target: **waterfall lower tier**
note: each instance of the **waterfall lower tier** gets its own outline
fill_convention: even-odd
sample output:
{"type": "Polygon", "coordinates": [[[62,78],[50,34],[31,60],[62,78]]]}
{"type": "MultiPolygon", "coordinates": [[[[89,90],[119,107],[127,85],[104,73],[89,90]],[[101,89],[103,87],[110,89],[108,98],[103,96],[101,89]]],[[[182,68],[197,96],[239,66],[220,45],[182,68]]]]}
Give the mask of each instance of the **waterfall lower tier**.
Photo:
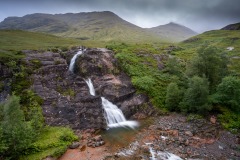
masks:
{"type": "Polygon", "coordinates": [[[104,116],[107,122],[108,127],[110,128],[123,127],[127,127],[134,128],[138,126],[139,125],[138,122],[134,121],[127,121],[124,115],[120,109],[115,105],[103,97],[101,97],[102,101],[102,105],[104,109],[105,113],[104,116]]]}
{"type": "Polygon", "coordinates": [[[69,71],[73,72],[74,70],[74,66],[76,59],[79,55],[83,54],[83,51],[81,49],[76,53],[78,54],[75,54],[71,60],[69,67],[69,71]]]}
{"type": "MultiPolygon", "coordinates": [[[[129,127],[134,129],[135,128],[139,126],[138,122],[134,121],[127,121],[124,115],[120,109],[115,105],[103,97],[101,97],[102,101],[102,106],[105,112],[104,111],[104,116],[106,120],[107,124],[109,128],[124,127],[129,127]]],[[[91,79],[84,80],[87,84],[89,88],[89,91],[91,95],[95,96],[95,90],[92,83],[91,79]]]]}

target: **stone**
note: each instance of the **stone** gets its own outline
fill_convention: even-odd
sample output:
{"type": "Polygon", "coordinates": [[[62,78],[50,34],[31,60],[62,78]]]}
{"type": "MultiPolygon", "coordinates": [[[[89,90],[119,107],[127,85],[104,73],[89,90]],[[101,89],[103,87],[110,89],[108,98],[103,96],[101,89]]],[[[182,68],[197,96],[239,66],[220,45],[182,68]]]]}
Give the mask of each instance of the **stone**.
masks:
{"type": "Polygon", "coordinates": [[[186,131],[185,134],[186,135],[190,137],[194,136],[193,135],[191,131],[186,131]]]}
{"type": "Polygon", "coordinates": [[[98,136],[93,137],[93,140],[97,142],[102,141],[102,136],[100,135],[96,135],[98,136]]]}
{"type": "Polygon", "coordinates": [[[78,142],[74,142],[68,147],[71,149],[75,149],[79,147],[80,145],[80,143],[78,142]]]}
{"type": "Polygon", "coordinates": [[[84,146],[80,146],[80,148],[79,148],[81,152],[82,152],[86,150],[86,145],[82,145],[84,146]]]}
{"type": "Polygon", "coordinates": [[[215,116],[211,116],[210,121],[213,125],[214,124],[216,123],[216,117],[215,116]]]}

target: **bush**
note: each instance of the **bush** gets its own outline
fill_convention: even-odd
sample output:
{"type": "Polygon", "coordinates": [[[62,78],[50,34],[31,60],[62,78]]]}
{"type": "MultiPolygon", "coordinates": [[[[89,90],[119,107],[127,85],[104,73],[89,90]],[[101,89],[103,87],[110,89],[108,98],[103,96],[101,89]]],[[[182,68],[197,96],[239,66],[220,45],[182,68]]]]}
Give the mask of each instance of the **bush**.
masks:
{"type": "Polygon", "coordinates": [[[240,113],[240,79],[236,77],[235,77],[230,76],[223,78],[222,82],[218,85],[217,90],[217,92],[215,96],[217,100],[220,104],[225,105],[233,111],[240,113]]]}
{"type": "Polygon", "coordinates": [[[181,100],[182,96],[177,84],[175,83],[170,83],[167,88],[166,100],[165,101],[167,109],[171,111],[177,111],[181,110],[179,108],[179,104],[181,100]]]}
{"type": "Polygon", "coordinates": [[[24,150],[30,146],[30,145],[33,141],[34,136],[34,132],[30,124],[24,120],[24,114],[22,110],[20,109],[19,98],[15,96],[11,96],[8,100],[4,106],[4,119],[2,125],[2,133],[3,138],[5,141],[5,145],[0,152],[1,153],[7,157],[9,157],[13,159],[16,159],[22,152],[24,150]]]}
{"type": "Polygon", "coordinates": [[[221,114],[218,115],[218,117],[223,127],[229,130],[234,133],[239,133],[240,129],[240,113],[235,113],[228,109],[223,107],[220,108],[221,114]]]}
{"type": "Polygon", "coordinates": [[[196,113],[194,112],[201,113],[205,113],[211,110],[211,106],[208,103],[208,94],[209,96],[208,84],[207,80],[204,78],[202,78],[195,76],[193,78],[189,79],[189,83],[187,91],[186,91],[182,102],[181,103],[181,110],[184,112],[191,112],[196,113]]]}
{"type": "Polygon", "coordinates": [[[133,85],[142,90],[147,92],[152,90],[152,87],[153,89],[155,83],[154,79],[150,76],[146,76],[142,77],[133,77],[132,80],[133,85]]]}

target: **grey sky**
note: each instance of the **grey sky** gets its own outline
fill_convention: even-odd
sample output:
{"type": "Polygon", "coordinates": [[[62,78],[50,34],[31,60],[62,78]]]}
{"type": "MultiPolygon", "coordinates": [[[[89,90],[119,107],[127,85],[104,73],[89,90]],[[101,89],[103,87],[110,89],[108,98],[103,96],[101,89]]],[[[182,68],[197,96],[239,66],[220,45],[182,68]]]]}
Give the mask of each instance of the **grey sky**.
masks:
{"type": "Polygon", "coordinates": [[[240,22],[240,0],[0,0],[0,21],[4,20],[4,18],[11,16],[23,16],[27,14],[38,13],[65,13],[69,12],[76,13],[80,12],[105,11],[105,10],[114,12],[122,18],[141,27],[153,27],[171,22],[175,22],[186,26],[198,32],[202,32],[207,30],[218,29],[223,27],[228,24],[240,22]]]}

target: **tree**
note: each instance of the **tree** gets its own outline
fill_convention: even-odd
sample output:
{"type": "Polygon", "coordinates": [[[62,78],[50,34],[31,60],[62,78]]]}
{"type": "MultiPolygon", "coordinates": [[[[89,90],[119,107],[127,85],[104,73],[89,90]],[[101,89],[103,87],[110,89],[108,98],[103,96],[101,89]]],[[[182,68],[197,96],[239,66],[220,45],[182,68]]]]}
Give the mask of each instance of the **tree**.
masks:
{"type": "Polygon", "coordinates": [[[212,92],[213,92],[216,87],[221,81],[221,80],[227,73],[227,61],[228,63],[227,57],[223,54],[219,54],[219,52],[217,49],[217,48],[211,46],[207,47],[208,46],[203,46],[202,48],[198,50],[197,54],[191,61],[187,71],[189,76],[191,77],[195,75],[201,77],[205,77],[208,79],[210,87],[209,87],[212,92]]]}
{"type": "Polygon", "coordinates": [[[29,147],[29,146],[33,140],[34,134],[33,135],[33,130],[31,126],[28,122],[25,121],[23,112],[20,108],[19,99],[17,96],[13,96],[8,99],[8,100],[4,106],[4,117],[2,125],[3,133],[3,137],[6,143],[6,152],[3,153],[7,156],[9,156],[13,159],[16,159],[23,150],[29,147]]]}
{"type": "Polygon", "coordinates": [[[178,105],[179,105],[180,100],[181,102],[181,91],[179,89],[177,84],[175,83],[170,83],[167,88],[166,100],[165,101],[167,109],[169,109],[171,111],[178,111],[179,109],[178,105]]]}
{"type": "Polygon", "coordinates": [[[183,76],[182,75],[182,68],[183,68],[180,63],[179,61],[180,60],[175,57],[171,57],[171,59],[170,57],[166,63],[166,67],[162,70],[165,72],[168,72],[170,74],[175,75],[179,77],[183,76]]]}
{"type": "Polygon", "coordinates": [[[189,79],[189,81],[188,88],[184,95],[183,101],[181,103],[181,110],[184,112],[193,112],[204,113],[210,110],[211,108],[208,104],[208,94],[209,96],[208,82],[206,78],[202,78],[197,76],[195,76],[189,79]]]}
{"type": "Polygon", "coordinates": [[[240,112],[240,79],[236,77],[229,76],[224,78],[223,78],[222,82],[219,84],[217,88],[217,92],[215,97],[217,97],[217,101],[227,106],[233,111],[235,111],[240,112]]]}

